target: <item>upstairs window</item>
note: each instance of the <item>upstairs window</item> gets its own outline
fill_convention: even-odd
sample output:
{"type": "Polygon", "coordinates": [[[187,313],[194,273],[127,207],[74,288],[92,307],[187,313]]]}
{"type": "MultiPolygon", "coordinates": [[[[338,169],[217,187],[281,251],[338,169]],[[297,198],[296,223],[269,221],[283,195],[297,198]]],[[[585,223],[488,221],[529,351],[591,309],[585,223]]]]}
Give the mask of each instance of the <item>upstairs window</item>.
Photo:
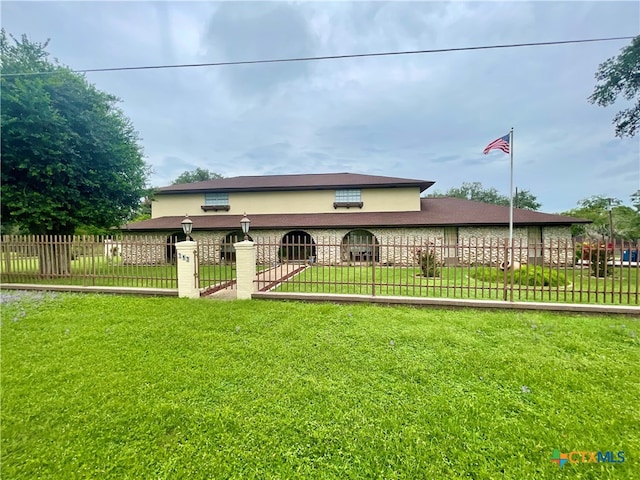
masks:
{"type": "Polygon", "coordinates": [[[336,190],[336,194],[335,201],[338,202],[349,202],[347,203],[360,202],[361,200],[361,191],[358,189],[346,189],[344,190],[336,190]]]}
{"type": "Polygon", "coordinates": [[[230,208],[229,201],[229,197],[228,193],[205,193],[205,201],[203,206],[201,207],[203,211],[212,211],[223,210],[228,211],[230,208]]]}
{"type": "Polygon", "coordinates": [[[361,200],[361,193],[360,189],[343,189],[341,190],[336,190],[335,200],[334,204],[334,208],[344,207],[348,208],[353,207],[362,208],[363,204],[361,200]]]}

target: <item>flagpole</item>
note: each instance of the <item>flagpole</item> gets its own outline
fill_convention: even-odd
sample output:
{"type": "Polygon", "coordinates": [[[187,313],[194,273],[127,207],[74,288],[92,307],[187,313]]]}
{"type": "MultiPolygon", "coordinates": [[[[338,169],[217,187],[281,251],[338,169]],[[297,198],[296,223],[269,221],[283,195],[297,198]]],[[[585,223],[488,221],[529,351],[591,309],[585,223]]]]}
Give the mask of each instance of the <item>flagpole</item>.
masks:
{"type": "Polygon", "coordinates": [[[513,203],[513,152],[514,148],[513,141],[513,126],[510,131],[509,143],[510,161],[510,201],[509,224],[509,243],[510,253],[509,262],[511,269],[513,266],[513,203]]]}
{"type": "Polygon", "coordinates": [[[513,302],[513,285],[514,271],[513,238],[513,161],[513,152],[514,148],[513,141],[513,126],[510,131],[509,141],[510,163],[510,200],[509,223],[509,258],[508,262],[509,268],[508,268],[510,279],[509,300],[513,302]]]}
{"type": "Polygon", "coordinates": [[[509,154],[511,158],[509,170],[509,267],[513,269],[513,128],[512,126],[509,132],[509,154]]]}

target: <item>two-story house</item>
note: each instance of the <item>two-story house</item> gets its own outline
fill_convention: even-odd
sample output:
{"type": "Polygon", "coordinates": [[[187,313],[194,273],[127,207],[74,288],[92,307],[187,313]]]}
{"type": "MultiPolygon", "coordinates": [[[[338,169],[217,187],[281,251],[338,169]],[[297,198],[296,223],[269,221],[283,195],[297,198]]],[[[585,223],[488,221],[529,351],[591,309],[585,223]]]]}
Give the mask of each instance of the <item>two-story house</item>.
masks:
{"type": "MultiPolygon", "coordinates": [[[[457,245],[474,243],[479,239],[508,237],[509,208],[454,198],[424,198],[420,195],[433,185],[433,181],[344,173],[233,177],[165,187],[158,190],[152,202],[152,219],[123,226],[123,232],[150,233],[182,238],[181,222],[187,214],[193,222],[193,238],[219,242],[222,246],[218,254],[220,259],[229,258],[232,239],[241,238],[240,221],[245,213],[251,221],[250,238],[258,243],[279,241],[283,246],[277,255],[290,257],[302,254],[290,245],[302,243],[313,247],[303,255],[312,253],[320,263],[324,259],[360,260],[399,261],[375,245],[401,244],[429,240],[451,247],[444,252],[445,259],[462,260],[457,245]],[[338,245],[368,244],[373,247],[353,251],[353,246],[344,248],[339,254],[316,251],[314,246],[321,238],[338,245]]],[[[541,255],[543,246],[554,242],[571,240],[570,227],[572,223],[584,223],[588,221],[566,216],[514,209],[514,239],[523,239],[536,247],[533,256],[541,255]]]]}

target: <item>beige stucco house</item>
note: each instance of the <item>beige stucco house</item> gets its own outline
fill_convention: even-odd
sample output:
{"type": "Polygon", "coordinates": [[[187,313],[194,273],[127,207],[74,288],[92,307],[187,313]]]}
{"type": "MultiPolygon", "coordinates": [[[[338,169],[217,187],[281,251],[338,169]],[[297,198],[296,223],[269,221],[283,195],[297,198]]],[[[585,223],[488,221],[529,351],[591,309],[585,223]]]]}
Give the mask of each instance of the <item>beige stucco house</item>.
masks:
{"type": "MultiPolygon", "coordinates": [[[[182,238],[181,222],[187,214],[193,222],[193,239],[221,245],[208,261],[214,262],[232,257],[232,240],[240,236],[240,220],[246,214],[251,220],[250,238],[256,242],[281,246],[259,252],[258,260],[266,263],[288,257],[312,254],[318,263],[365,260],[396,263],[409,261],[407,252],[394,246],[427,243],[441,245],[443,260],[474,262],[471,246],[508,237],[509,208],[454,198],[424,198],[420,196],[435,182],[422,180],[344,173],[233,177],[160,188],[153,199],[151,220],[124,225],[124,233],[140,233],[182,238]],[[309,247],[302,250],[290,246],[300,242],[309,247]],[[355,243],[367,243],[372,247],[354,247],[355,243]]],[[[514,209],[514,239],[521,244],[530,244],[527,257],[544,257],[544,246],[571,241],[570,225],[588,221],[566,216],[514,209]]],[[[157,256],[168,255],[159,251],[157,256]]]]}

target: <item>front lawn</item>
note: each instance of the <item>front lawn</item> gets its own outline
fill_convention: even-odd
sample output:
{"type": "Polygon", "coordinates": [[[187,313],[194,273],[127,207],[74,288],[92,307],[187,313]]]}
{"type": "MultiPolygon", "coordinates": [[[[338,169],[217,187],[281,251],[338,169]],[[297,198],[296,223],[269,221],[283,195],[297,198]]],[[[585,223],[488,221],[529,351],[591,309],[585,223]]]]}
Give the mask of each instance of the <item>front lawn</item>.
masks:
{"type": "Polygon", "coordinates": [[[4,291],[2,295],[1,356],[1,478],[225,479],[372,478],[569,479],[635,478],[640,460],[640,350],[638,318],[463,310],[454,311],[360,305],[307,304],[264,301],[221,301],[4,291]],[[550,460],[555,450],[564,453],[575,451],[624,453],[624,463],[567,463],[562,467],[550,460]]]}

